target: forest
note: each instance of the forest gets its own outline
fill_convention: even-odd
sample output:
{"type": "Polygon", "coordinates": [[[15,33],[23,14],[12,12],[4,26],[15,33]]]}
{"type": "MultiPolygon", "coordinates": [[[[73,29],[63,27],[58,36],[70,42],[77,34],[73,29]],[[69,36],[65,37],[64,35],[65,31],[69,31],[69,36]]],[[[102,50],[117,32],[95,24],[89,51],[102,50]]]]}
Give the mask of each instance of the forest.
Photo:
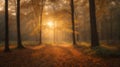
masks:
{"type": "Polygon", "coordinates": [[[0,67],[120,67],[120,17],[120,1],[118,0],[0,0],[0,67]]]}

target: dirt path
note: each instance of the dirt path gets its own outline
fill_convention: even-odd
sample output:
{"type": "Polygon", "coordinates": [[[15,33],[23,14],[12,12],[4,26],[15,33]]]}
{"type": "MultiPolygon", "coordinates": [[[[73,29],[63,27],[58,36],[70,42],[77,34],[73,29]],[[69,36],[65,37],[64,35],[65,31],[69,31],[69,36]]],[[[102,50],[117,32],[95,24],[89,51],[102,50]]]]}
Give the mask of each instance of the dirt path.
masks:
{"type": "MultiPolygon", "coordinates": [[[[87,56],[83,54],[72,46],[49,46],[44,45],[42,46],[30,47],[26,49],[22,50],[14,50],[10,53],[2,53],[1,51],[0,56],[0,67],[110,67],[109,63],[106,61],[100,58],[94,58],[90,56],[87,56]]],[[[117,65],[115,64],[113,65],[112,63],[113,66],[112,67],[114,66],[119,67],[120,65],[117,62],[117,65]]],[[[118,61],[117,59],[116,63],[117,61],[118,61]]]]}

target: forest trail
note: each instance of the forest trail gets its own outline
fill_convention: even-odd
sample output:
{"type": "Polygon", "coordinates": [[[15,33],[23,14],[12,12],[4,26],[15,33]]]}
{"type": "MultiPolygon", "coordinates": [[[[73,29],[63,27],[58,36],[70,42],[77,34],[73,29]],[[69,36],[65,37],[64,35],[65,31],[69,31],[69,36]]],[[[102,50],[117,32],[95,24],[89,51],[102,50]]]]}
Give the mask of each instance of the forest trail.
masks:
{"type": "Polygon", "coordinates": [[[83,54],[81,51],[76,49],[75,47],[71,46],[58,46],[44,45],[40,45],[42,46],[28,47],[26,49],[20,50],[16,50],[16,49],[9,53],[6,53],[0,52],[0,67],[109,67],[111,66],[118,67],[120,66],[119,64],[120,62],[117,61],[120,61],[116,59],[112,59],[106,60],[101,58],[97,58],[83,54]],[[115,61],[114,63],[111,61],[115,61]]]}

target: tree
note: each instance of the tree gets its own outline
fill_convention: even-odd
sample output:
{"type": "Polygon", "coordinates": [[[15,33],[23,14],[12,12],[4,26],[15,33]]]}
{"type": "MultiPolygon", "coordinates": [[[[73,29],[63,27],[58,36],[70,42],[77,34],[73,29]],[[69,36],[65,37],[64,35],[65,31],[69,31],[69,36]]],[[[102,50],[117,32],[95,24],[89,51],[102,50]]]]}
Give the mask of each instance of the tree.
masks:
{"type": "Polygon", "coordinates": [[[43,17],[42,19],[43,15],[43,10],[45,2],[45,0],[41,0],[41,4],[40,11],[41,9],[39,18],[40,20],[39,19],[40,27],[40,44],[42,44],[42,23],[43,19],[42,21],[43,17]]]}
{"type": "Polygon", "coordinates": [[[71,13],[72,25],[73,35],[72,33],[73,39],[73,44],[76,45],[76,41],[75,34],[75,28],[74,15],[74,2],[75,1],[71,0],[71,13]]]}
{"type": "Polygon", "coordinates": [[[34,10],[35,14],[35,15],[38,19],[39,20],[39,24],[37,25],[40,25],[39,32],[40,39],[38,40],[40,40],[39,44],[42,44],[42,23],[43,19],[42,21],[43,17],[43,11],[45,3],[46,0],[37,0],[35,1],[31,0],[32,6],[34,10]]]}
{"type": "Polygon", "coordinates": [[[9,17],[8,12],[8,0],[5,0],[5,52],[6,52],[10,51],[9,46],[9,29],[8,24],[9,20],[8,15],[9,17]]]}
{"type": "Polygon", "coordinates": [[[95,4],[95,0],[89,0],[89,4],[90,12],[90,17],[91,31],[91,47],[94,47],[99,46],[99,42],[97,29],[96,20],[96,11],[95,4]]]}
{"type": "Polygon", "coordinates": [[[21,37],[20,24],[20,0],[17,0],[17,17],[16,15],[17,21],[17,38],[18,36],[17,45],[18,43],[17,48],[24,48],[23,44],[22,46],[21,37]]]}

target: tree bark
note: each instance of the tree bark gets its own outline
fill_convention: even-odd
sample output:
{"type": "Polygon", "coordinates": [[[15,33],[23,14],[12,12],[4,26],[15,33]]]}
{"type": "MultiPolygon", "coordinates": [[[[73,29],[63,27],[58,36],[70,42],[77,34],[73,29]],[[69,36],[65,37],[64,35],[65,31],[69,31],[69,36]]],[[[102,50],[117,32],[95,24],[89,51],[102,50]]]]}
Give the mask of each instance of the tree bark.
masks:
{"type": "Polygon", "coordinates": [[[17,43],[17,45],[18,43],[17,48],[24,48],[24,46],[22,44],[21,37],[20,24],[20,0],[17,0],[17,16],[16,14],[17,22],[17,38],[18,38],[17,43]]]}
{"type": "Polygon", "coordinates": [[[40,11],[41,9],[39,18],[40,28],[40,43],[38,44],[42,44],[42,28],[43,16],[43,12],[45,1],[43,0],[41,0],[41,4],[42,3],[40,7],[40,11]]]}
{"type": "Polygon", "coordinates": [[[76,41],[75,34],[75,28],[74,15],[74,2],[75,1],[71,0],[71,5],[70,3],[71,7],[71,16],[72,22],[72,26],[73,34],[72,32],[73,41],[73,45],[76,45],[76,41]]]}
{"type": "Polygon", "coordinates": [[[9,18],[8,9],[8,0],[5,0],[5,47],[4,51],[7,52],[11,51],[10,50],[9,45],[9,25],[8,27],[9,23],[9,19],[8,16],[9,18]]]}
{"type": "Polygon", "coordinates": [[[89,0],[90,13],[90,17],[91,31],[91,47],[94,47],[99,46],[99,41],[97,29],[96,20],[96,11],[95,4],[95,0],[89,0]]]}

